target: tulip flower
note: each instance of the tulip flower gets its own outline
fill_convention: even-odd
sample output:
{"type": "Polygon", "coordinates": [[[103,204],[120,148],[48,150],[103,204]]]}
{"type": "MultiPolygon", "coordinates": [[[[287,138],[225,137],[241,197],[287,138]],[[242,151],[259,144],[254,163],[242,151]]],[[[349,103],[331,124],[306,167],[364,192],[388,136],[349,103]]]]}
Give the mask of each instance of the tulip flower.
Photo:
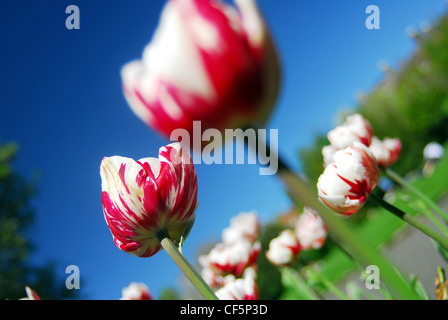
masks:
{"type": "Polygon", "coordinates": [[[221,300],[258,300],[259,298],[258,287],[256,281],[256,271],[252,268],[247,268],[242,278],[236,278],[232,275],[226,277],[226,282],[224,286],[216,292],[217,297],[221,300]]]}
{"type": "Polygon", "coordinates": [[[322,247],[325,243],[327,235],[327,228],[324,222],[320,216],[313,210],[309,208],[305,207],[304,212],[302,213],[297,221],[295,228],[295,232],[301,246],[303,250],[312,249],[318,249],[322,247]]]}
{"type": "Polygon", "coordinates": [[[132,282],[130,285],[122,290],[122,296],[120,300],[153,300],[153,297],[149,289],[145,284],[141,283],[132,282]]]}
{"type": "Polygon", "coordinates": [[[369,148],[374,155],[379,165],[385,168],[392,165],[397,161],[401,151],[401,143],[399,139],[386,138],[382,141],[376,137],[373,137],[372,142],[369,148]]]}
{"type": "Polygon", "coordinates": [[[352,146],[337,152],[334,157],[334,162],[327,167],[319,178],[317,185],[319,198],[323,203],[336,212],[345,215],[350,215],[358,211],[365,203],[369,195],[377,185],[379,180],[379,171],[377,162],[371,151],[364,145],[356,141],[352,146]]]}
{"type": "Polygon", "coordinates": [[[191,226],[195,217],[195,211],[198,204],[197,199],[198,186],[196,172],[188,152],[177,143],[160,148],[158,158],[147,158],[137,161],[127,158],[117,156],[103,159],[101,166],[102,190],[102,200],[105,219],[113,237],[115,243],[118,248],[124,251],[140,257],[150,257],[162,249],[158,236],[160,232],[167,233],[174,243],[178,243],[187,226],[191,226]]]}
{"type": "Polygon", "coordinates": [[[219,243],[209,252],[208,257],[211,268],[218,274],[225,275],[233,274],[237,277],[241,276],[246,268],[252,266],[258,258],[261,247],[260,242],[251,243],[251,242],[243,240],[230,244],[219,243]]]}
{"type": "Polygon", "coordinates": [[[363,117],[359,114],[353,114],[355,115],[348,116],[345,122],[341,125],[330,131],[327,136],[332,146],[339,150],[343,149],[350,146],[355,142],[359,142],[367,146],[370,146],[373,136],[373,131],[369,122],[363,117]]]}
{"type": "Polygon", "coordinates": [[[203,255],[199,257],[198,261],[202,268],[201,269],[200,273],[205,282],[212,288],[218,288],[223,286],[225,282],[225,277],[224,277],[220,274],[216,273],[211,265],[207,255],[203,255]]]}
{"type": "Polygon", "coordinates": [[[247,240],[251,242],[255,242],[258,239],[260,231],[260,223],[259,218],[256,212],[244,212],[232,218],[230,222],[230,226],[223,230],[222,235],[223,242],[228,244],[236,242],[242,240],[247,240]]]}
{"type": "Polygon", "coordinates": [[[27,297],[19,299],[22,300],[41,300],[40,296],[32,289],[30,287],[26,286],[25,289],[27,296],[27,297]]]}
{"type": "Polygon", "coordinates": [[[271,240],[268,251],[266,252],[266,256],[269,261],[274,265],[279,266],[289,266],[295,262],[301,250],[301,246],[299,241],[296,236],[292,230],[284,230],[278,237],[271,240]]]}
{"type": "Polygon", "coordinates": [[[238,10],[223,2],[215,0],[172,0],[167,2],[161,15],[160,22],[151,42],[144,50],[142,59],[130,62],[122,68],[122,82],[124,94],[128,103],[137,116],[156,131],[169,137],[174,129],[185,129],[191,134],[193,130],[193,121],[201,121],[201,129],[215,128],[222,131],[227,128],[245,128],[255,124],[262,125],[267,121],[271,113],[279,88],[279,61],[264,21],[254,0],[235,0],[238,10]]]}

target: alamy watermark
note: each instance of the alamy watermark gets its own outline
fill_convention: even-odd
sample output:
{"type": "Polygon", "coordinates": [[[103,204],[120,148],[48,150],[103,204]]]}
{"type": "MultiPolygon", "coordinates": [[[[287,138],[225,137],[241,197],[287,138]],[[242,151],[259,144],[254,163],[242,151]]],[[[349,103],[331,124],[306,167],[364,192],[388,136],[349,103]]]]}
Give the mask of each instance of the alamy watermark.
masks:
{"type": "Polygon", "coordinates": [[[380,10],[378,6],[374,5],[369,5],[366,9],[365,13],[370,15],[366,18],[365,24],[366,28],[370,30],[375,29],[380,29],[380,10]]]}
{"type": "Polygon", "coordinates": [[[243,131],[242,129],[225,129],[224,134],[219,130],[212,128],[202,131],[200,121],[194,121],[192,135],[186,129],[177,129],[172,132],[170,136],[171,141],[179,141],[188,150],[193,149],[192,159],[194,164],[246,164],[259,164],[263,166],[259,170],[259,175],[273,175],[277,173],[278,167],[278,129],[269,129],[269,140],[268,138],[268,129],[257,129],[249,128],[243,131]],[[267,139],[270,143],[269,149],[266,144],[267,139]],[[248,147],[247,153],[246,146],[248,147]]]}
{"type": "Polygon", "coordinates": [[[65,285],[68,290],[79,289],[80,289],[80,271],[78,266],[74,265],[70,265],[66,267],[65,273],[70,275],[66,278],[65,285]]]}
{"type": "MultiPolygon", "coordinates": [[[[365,13],[370,15],[366,18],[365,24],[366,28],[370,30],[375,29],[380,29],[380,10],[378,6],[374,5],[370,5],[366,7],[365,13]]],[[[76,29],[80,29],[80,8],[76,5],[68,5],[66,9],[65,13],[70,15],[66,19],[65,24],[67,29],[70,30],[76,29]]]]}
{"type": "Polygon", "coordinates": [[[374,290],[372,289],[379,290],[380,288],[380,270],[378,266],[374,265],[368,265],[365,271],[366,277],[365,281],[365,285],[368,290],[374,290]]]}
{"type": "Polygon", "coordinates": [[[70,5],[66,7],[66,9],[65,13],[70,15],[66,18],[66,20],[65,25],[68,30],[76,29],[80,29],[80,11],[78,6],[74,5],[70,5]]]}

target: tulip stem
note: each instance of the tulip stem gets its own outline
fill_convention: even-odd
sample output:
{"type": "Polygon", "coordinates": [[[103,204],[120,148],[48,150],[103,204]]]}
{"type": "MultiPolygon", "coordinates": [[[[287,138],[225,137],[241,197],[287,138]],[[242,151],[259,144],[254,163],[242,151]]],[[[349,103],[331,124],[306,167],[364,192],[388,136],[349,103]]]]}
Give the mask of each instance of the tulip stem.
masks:
{"type": "Polygon", "coordinates": [[[394,215],[399,218],[408,223],[428,236],[439,243],[442,246],[448,250],[448,239],[444,237],[412,216],[404,212],[398,208],[392,205],[385,201],[380,197],[372,193],[369,198],[375,203],[380,206],[387,210],[394,215]]]}
{"type": "Polygon", "coordinates": [[[196,269],[195,269],[180,251],[178,247],[174,243],[169,236],[167,232],[161,232],[158,234],[158,238],[163,248],[184,274],[198,291],[205,300],[218,300],[214,292],[203,279],[196,269]]]}
{"type": "MultiPolygon", "coordinates": [[[[335,213],[321,203],[318,198],[317,191],[298,174],[292,170],[284,160],[270,148],[266,140],[257,139],[257,148],[264,148],[271,159],[276,157],[278,160],[278,170],[276,174],[294,205],[302,204],[313,209],[318,212],[327,225],[331,236],[345,246],[352,257],[361,264],[366,265],[377,265],[380,269],[383,280],[387,283],[396,295],[406,300],[420,300],[421,298],[413,289],[404,276],[385,258],[373,247],[364,240],[359,237],[350,227],[335,215],[335,213]]],[[[270,159],[262,159],[264,164],[270,159]]],[[[262,155],[262,152],[257,155],[262,155]]]]}
{"type": "Polygon", "coordinates": [[[413,186],[404,179],[390,168],[384,168],[384,171],[388,177],[401,186],[423,201],[427,206],[431,208],[436,212],[448,223],[448,214],[444,211],[433,201],[427,196],[419,190],[413,186]]]}

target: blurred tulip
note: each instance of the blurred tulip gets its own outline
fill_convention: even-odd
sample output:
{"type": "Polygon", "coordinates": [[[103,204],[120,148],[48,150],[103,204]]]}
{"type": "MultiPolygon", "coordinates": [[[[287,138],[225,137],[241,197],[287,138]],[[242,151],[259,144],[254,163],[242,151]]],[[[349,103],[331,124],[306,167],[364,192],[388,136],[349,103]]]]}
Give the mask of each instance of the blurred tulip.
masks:
{"type": "Polygon", "coordinates": [[[223,230],[222,235],[223,242],[228,244],[236,242],[242,240],[247,240],[251,242],[255,242],[258,239],[260,231],[260,223],[258,215],[256,212],[244,212],[232,218],[230,222],[230,226],[223,230]]]}
{"type": "Polygon", "coordinates": [[[355,142],[359,142],[367,146],[370,146],[373,136],[373,132],[370,123],[363,117],[359,114],[353,114],[355,115],[348,116],[345,122],[341,125],[330,131],[327,136],[332,146],[339,150],[343,149],[350,146],[355,142]]]}
{"type": "Polygon", "coordinates": [[[122,290],[122,298],[119,300],[153,300],[153,297],[149,289],[145,284],[141,283],[132,282],[130,285],[122,290]]]}
{"type": "Polygon", "coordinates": [[[201,269],[200,273],[205,282],[212,288],[219,288],[223,286],[224,284],[224,277],[220,274],[216,273],[211,265],[207,255],[201,255],[198,260],[200,265],[201,265],[201,269]]]}
{"type": "Polygon", "coordinates": [[[401,143],[399,139],[386,138],[382,141],[376,137],[373,137],[372,142],[369,148],[374,155],[379,165],[383,167],[387,167],[392,165],[398,160],[401,150],[401,143]]]}
{"type": "Polygon", "coordinates": [[[424,147],[423,153],[424,159],[427,161],[432,161],[441,159],[444,155],[445,151],[444,147],[440,144],[436,142],[432,142],[428,144],[424,147]]]}
{"type": "Polygon", "coordinates": [[[299,241],[296,236],[292,230],[284,230],[278,237],[273,239],[269,244],[269,248],[266,253],[267,258],[273,265],[280,266],[289,266],[293,264],[296,260],[301,250],[301,246],[299,241]]]}
{"type": "Polygon", "coordinates": [[[172,0],[167,2],[161,16],[159,25],[150,44],[144,50],[142,60],[131,61],[121,69],[124,94],[131,108],[141,120],[160,133],[169,137],[174,129],[185,129],[191,134],[193,130],[193,121],[202,121],[201,129],[215,128],[222,131],[227,128],[246,128],[255,124],[263,126],[271,114],[279,90],[280,76],[280,68],[278,58],[265,23],[254,0],[235,0],[238,10],[223,2],[215,0],[172,0]]]}
{"type": "Polygon", "coordinates": [[[231,274],[237,277],[241,276],[246,268],[251,266],[257,261],[261,246],[260,242],[251,243],[251,242],[243,240],[244,241],[239,241],[229,244],[219,243],[212,249],[208,255],[209,262],[212,269],[217,273],[221,275],[226,275],[231,274]]]}
{"type": "Polygon", "coordinates": [[[334,157],[334,162],[328,166],[319,178],[317,185],[319,197],[323,203],[336,212],[346,215],[350,215],[358,211],[365,203],[369,195],[377,185],[379,180],[379,169],[375,158],[371,151],[364,145],[356,141],[353,146],[337,152],[334,157]]]}
{"type": "Polygon", "coordinates": [[[161,232],[167,232],[174,242],[178,243],[185,230],[186,226],[191,226],[195,217],[195,211],[198,204],[197,199],[198,186],[196,172],[188,152],[178,142],[159,149],[159,158],[147,158],[136,161],[128,158],[118,157],[104,158],[101,165],[102,191],[102,200],[105,218],[113,236],[116,246],[124,251],[140,257],[150,257],[162,249],[157,235],[161,232]]]}
{"type": "Polygon", "coordinates": [[[25,289],[27,295],[28,296],[19,300],[41,300],[40,296],[32,289],[30,287],[26,286],[25,289]]]}
{"type": "Polygon", "coordinates": [[[322,247],[325,243],[327,235],[327,228],[324,222],[320,216],[316,212],[309,208],[305,207],[304,212],[300,216],[296,224],[295,228],[295,232],[298,239],[303,250],[304,249],[318,249],[322,247]]]}
{"type": "Polygon", "coordinates": [[[259,296],[258,287],[256,281],[256,273],[254,269],[248,268],[245,273],[243,277],[237,279],[233,276],[226,277],[226,282],[224,286],[216,292],[216,296],[221,300],[258,300],[259,296]]]}

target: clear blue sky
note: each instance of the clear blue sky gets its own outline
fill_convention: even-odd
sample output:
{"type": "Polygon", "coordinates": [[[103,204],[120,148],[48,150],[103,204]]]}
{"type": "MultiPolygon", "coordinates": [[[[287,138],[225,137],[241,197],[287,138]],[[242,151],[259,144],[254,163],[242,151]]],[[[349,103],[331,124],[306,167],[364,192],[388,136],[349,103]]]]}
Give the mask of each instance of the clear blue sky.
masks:
{"type": "MultiPolygon", "coordinates": [[[[20,149],[15,168],[29,178],[37,171],[42,172],[38,196],[32,201],[37,213],[35,230],[31,236],[38,249],[33,258],[37,264],[52,259],[58,260],[60,277],[65,277],[65,266],[73,264],[79,266],[81,274],[81,294],[92,299],[119,299],[122,288],[134,281],[145,282],[156,295],[162,287],[175,285],[181,274],[163,251],[149,259],[141,259],[119,251],[113,243],[102,213],[99,167],[103,156],[121,155],[137,159],[157,155],[159,147],[169,143],[145,126],[129,109],[122,95],[119,70],[128,61],[140,57],[144,46],[151,40],[164,0],[130,1],[30,1],[16,0],[2,3],[0,10],[0,91],[1,97],[0,138],[3,142],[13,140],[19,143],[20,149]],[[65,8],[72,4],[78,5],[81,12],[81,30],[65,29],[65,8]]],[[[286,0],[282,1],[260,0],[259,4],[270,26],[281,55],[284,72],[282,92],[269,127],[279,130],[279,150],[289,163],[300,170],[297,154],[298,150],[311,144],[316,133],[326,133],[334,124],[338,110],[354,106],[357,92],[370,90],[383,76],[377,65],[380,60],[388,61],[394,67],[413,52],[414,42],[404,33],[408,26],[418,27],[422,21],[432,21],[447,10],[446,0],[371,0],[286,0]],[[366,6],[376,4],[381,9],[381,30],[366,30],[366,6]]],[[[274,176],[258,176],[258,165],[198,165],[199,201],[196,223],[184,248],[187,258],[192,259],[197,249],[208,241],[219,239],[221,230],[227,226],[231,217],[243,211],[257,210],[263,222],[270,221],[277,214],[289,208],[290,203],[274,176]]]]}

